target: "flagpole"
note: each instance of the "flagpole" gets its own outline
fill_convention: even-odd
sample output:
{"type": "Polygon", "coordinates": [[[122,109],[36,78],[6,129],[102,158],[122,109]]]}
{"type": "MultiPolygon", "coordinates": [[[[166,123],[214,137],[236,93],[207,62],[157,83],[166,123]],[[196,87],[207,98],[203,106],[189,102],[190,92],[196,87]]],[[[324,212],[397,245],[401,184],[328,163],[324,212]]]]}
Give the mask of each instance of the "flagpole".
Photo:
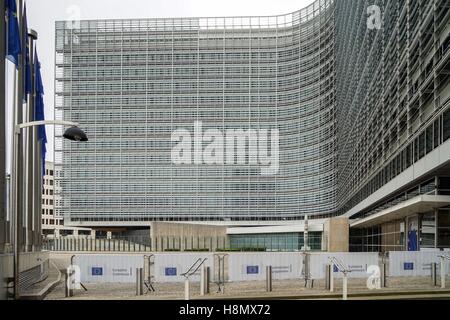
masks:
{"type": "Polygon", "coordinates": [[[19,229],[20,221],[18,212],[17,207],[17,198],[18,194],[17,189],[18,184],[17,173],[17,163],[18,151],[16,147],[17,141],[16,143],[17,138],[14,129],[17,123],[17,89],[17,73],[14,68],[13,83],[13,103],[12,118],[13,122],[12,127],[12,142],[11,183],[11,199],[12,207],[11,213],[13,228],[13,247],[14,255],[13,259],[14,269],[14,297],[16,300],[20,296],[19,289],[19,253],[20,249],[19,238],[20,236],[18,231],[19,229]]]}
{"type": "MultiPolygon", "coordinates": [[[[36,180],[43,178],[36,175],[38,174],[35,161],[37,150],[37,129],[33,127],[28,129],[28,137],[29,141],[28,152],[28,174],[27,178],[28,182],[28,211],[29,221],[28,226],[31,237],[32,250],[39,250],[40,225],[41,221],[41,211],[38,210],[37,201],[41,202],[42,196],[42,189],[36,190],[36,180]]],[[[29,62],[31,70],[31,93],[28,100],[28,107],[29,113],[28,122],[34,121],[35,108],[34,91],[35,93],[34,78],[34,44],[37,39],[37,33],[33,30],[29,30],[28,34],[29,40],[29,62]]]]}
{"type": "MultiPolygon", "coordinates": [[[[17,132],[13,129],[14,142],[13,146],[14,150],[13,155],[14,153],[14,200],[13,204],[15,217],[15,233],[14,256],[14,296],[16,300],[20,299],[20,252],[22,251],[23,239],[23,192],[24,194],[23,173],[23,137],[21,131],[17,132]]],[[[17,123],[18,124],[23,122],[23,64],[24,60],[21,52],[18,59],[18,68],[17,77],[15,77],[15,89],[17,90],[15,96],[15,111],[16,115],[14,129],[17,123]]],[[[17,0],[17,16],[19,23],[19,34],[22,34],[23,26],[22,12],[23,4],[22,0],[17,0]]]]}
{"type": "MultiPolygon", "coordinates": [[[[33,169],[32,165],[33,155],[33,131],[31,127],[25,134],[25,148],[26,152],[25,157],[25,181],[24,185],[25,199],[26,227],[26,244],[27,252],[32,252],[34,249],[34,238],[33,227],[34,223],[33,208],[33,169]]],[[[24,81],[22,82],[23,92],[23,96],[26,101],[25,122],[29,122],[33,121],[33,112],[34,110],[32,100],[29,95],[29,85],[28,81],[31,76],[28,71],[31,63],[30,60],[30,45],[33,40],[27,26],[25,8],[24,9],[22,27],[23,25],[22,34],[23,44],[24,64],[23,77],[24,81]]]]}
{"type": "Polygon", "coordinates": [[[5,2],[0,0],[0,53],[1,57],[0,62],[0,97],[4,97],[0,101],[0,129],[0,141],[0,252],[4,252],[7,240],[6,237],[7,233],[6,198],[6,187],[5,189],[6,181],[6,132],[7,128],[6,115],[6,72],[5,67],[6,45],[6,31],[5,8],[5,2]]]}

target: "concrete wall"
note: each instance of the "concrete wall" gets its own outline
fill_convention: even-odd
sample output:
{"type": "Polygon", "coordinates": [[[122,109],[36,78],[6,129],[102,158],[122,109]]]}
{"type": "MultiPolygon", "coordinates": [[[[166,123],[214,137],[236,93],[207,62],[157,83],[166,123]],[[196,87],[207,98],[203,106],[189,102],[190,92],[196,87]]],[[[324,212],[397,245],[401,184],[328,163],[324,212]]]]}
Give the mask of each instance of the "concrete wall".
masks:
{"type": "Polygon", "coordinates": [[[349,252],[349,231],[350,227],[349,218],[339,217],[328,219],[324,224],[324,234],[325,248],[327,252],[349,252]]]}
{"type": "Polygon", "coordinates": [[[152,245],[152,251],[164,251],[165,248],[170,248],[173,246],[177,248],[181,246],[181,250],[188,249],[191,247],[203,248],[204,247],[214,250],[223,243],[223,240],[227,238],[227,227],[221,226],[198,225],[194,224],[181,224],[175,223],[153,222],[150,227],[150,234],[152,245]],[[175,242],[171,244],[170,241],[175,242]]]}

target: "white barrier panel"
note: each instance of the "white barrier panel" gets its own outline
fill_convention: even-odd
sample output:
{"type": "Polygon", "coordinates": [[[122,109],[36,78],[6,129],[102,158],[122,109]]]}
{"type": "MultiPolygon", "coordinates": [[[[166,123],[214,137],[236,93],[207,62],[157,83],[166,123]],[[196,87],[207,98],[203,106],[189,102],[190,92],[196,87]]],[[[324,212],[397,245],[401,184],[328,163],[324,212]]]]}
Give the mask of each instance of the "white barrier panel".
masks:
{"type": "MultiPolygon", "coordinates": [[[[330,258],[335,257],[345,265],[351,271],[348,275],[349,278],[366,278],[370,275],[367,272],[368,267],[374,265],[379,267],[379,260],[378,253],[311,253],[311,275],[313,279],[325,279],[325,275],[326,265],[330,263],[330,258]]],[[[342,278],[343,274],[334,267],[334,278],[342,278]]]]}
{"type": "MultiPolygon", "coordinates": [[[[430,252],[425,251],[423,252],[389,252],[389,275],[393,277],[403,277],[426,276],[431,276],[431,263],[437,263],[438,272],[440,272],[440,260],[439,256],[443,254],[443,252],[434,251],[430,252]]],[[[450,261],[446,260],[445,262],[446,266],[447,274],[450,274],[450,261]]]]}
{"type": "MultiPolygon", "coordinates": [[[[203,265],[211,268],[211,272],[213,272],[214,257],[213,254],[207,253],[169,253],[167,254],[155,254],[155,259],[154,257],[155,265],[154,270],[155,282],[185,282],[185,277],[180,275],[188,271],[191,266],[199,259],[207,259],[203,265]]],[[[200,281],[200,277],[201,267],[196,273],[189,278],[192,281],[200,281]]]]}
{"type": "Polygon", "coordinates": [[[265,252],[263,253],[236,253],[230,254],[228,259],[229,273],[229,281],[261,281],[266,279],[266,266],[272,266],[273,280],[300,279],[303,265],[303,255],[300,253],[271,253],[265,252]]]}
{"type": "Polygon", "coordinates": [[[80,268],[81,276],[81,282],[90,283],[136,283],[136,268],[143,268],[143,255],[76,255],[74,259],[74,265],[76,265],[80,268]]]}

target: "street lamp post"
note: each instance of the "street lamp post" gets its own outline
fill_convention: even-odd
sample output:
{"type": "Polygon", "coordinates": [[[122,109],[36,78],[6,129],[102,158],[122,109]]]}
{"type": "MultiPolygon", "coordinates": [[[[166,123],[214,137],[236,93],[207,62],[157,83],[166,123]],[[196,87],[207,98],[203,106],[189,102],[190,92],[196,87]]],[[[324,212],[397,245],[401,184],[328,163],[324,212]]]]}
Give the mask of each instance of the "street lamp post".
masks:
{"type": "MultiPolygon", "coordinates": [[[[22,164],[23,159],[19,155],[19,147],[20,149],[19,141],[21,138],[21,132],[23,129],[27,129],[45,125],[58,125],[70,127],[64,134],[64,138],[73,141],[80,142],[84,142],[88,141],[87,135],[79,128],[79,124],[77,123],[65,121],[52,120],[44,121],[37,121],[19,124],[14,127],[14,136],[13,149],[12,192],[13,197],[12,214],[14,217],[14,297],[17,301],[20,297],[20,288],[19,281],[20,269],[19,265],[20,257],[20,247],[19,240],[20,230],[22,227],[18,216],[23,214],[19,209],[19,202],[21,197],[18,197],[19,187],[18,173],[18,169],[22,164]]],[[[20,193],[25,191],[26,185],[21,185],[20,193]]],[[[30,183],[30,181],[25,181],[25,184],[30,183]]],[[[40,211],[36,213],[40,216],[40,211]]]]}

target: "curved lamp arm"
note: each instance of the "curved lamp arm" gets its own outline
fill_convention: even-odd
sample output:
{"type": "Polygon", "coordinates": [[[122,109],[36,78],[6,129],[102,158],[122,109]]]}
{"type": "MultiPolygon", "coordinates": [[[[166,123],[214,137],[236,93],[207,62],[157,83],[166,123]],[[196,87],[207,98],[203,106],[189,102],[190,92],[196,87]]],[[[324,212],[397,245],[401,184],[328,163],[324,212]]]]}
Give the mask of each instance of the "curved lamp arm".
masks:
{"type": "Polygon", "coordinates": [[[71,122],[67,121],[53,120],[48,120],[44,121],[39,121],[24,123],[16,125],[15,130],[17,134],[22,129],[36,126],[47,125],[59,125],[73,127],[78,127],[80,123],[71,122]]]}

